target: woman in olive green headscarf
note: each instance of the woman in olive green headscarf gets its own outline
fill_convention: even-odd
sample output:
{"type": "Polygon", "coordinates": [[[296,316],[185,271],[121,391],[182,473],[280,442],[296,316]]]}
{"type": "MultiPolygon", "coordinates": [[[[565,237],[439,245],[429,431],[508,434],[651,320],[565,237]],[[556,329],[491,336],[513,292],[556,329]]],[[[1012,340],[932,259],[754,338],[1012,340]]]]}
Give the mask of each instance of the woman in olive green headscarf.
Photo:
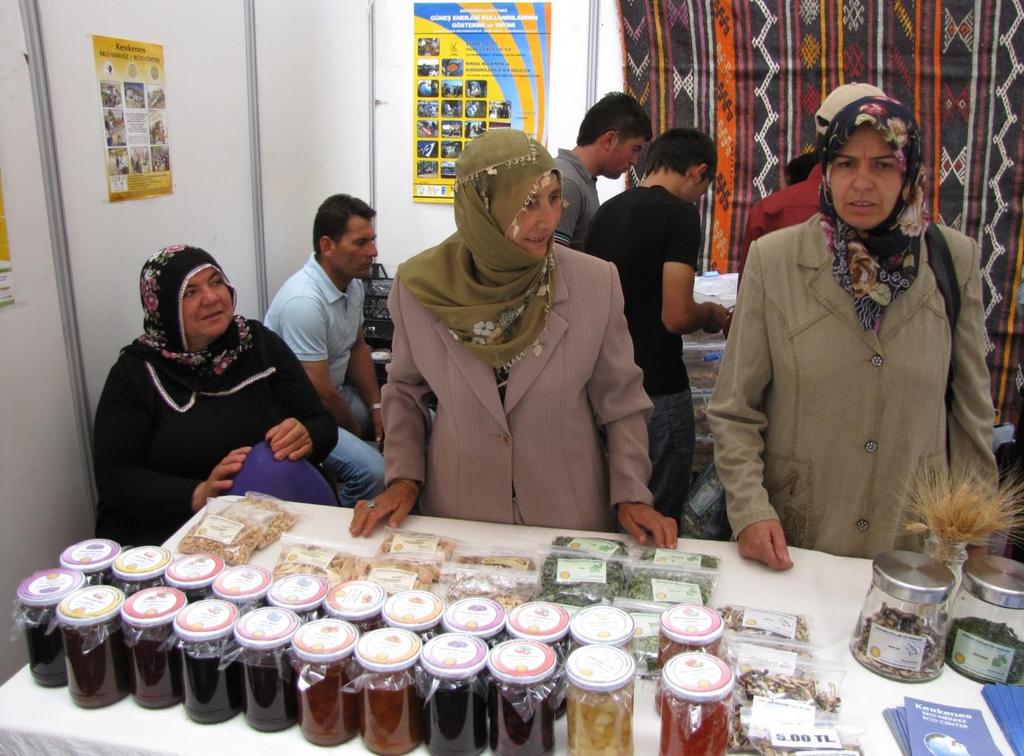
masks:
{"type": "Polygon", "coordinates": [[[660,546],[675,547],[676,523],[653,510],[647,483],[650,474],[646,424],[650,409],[626,325],[620,284],[613,265],[552,243],[562,208],[560,177],[544,147],[520,131],[494,130],[468,143],[457,165],[455,204],[456,234],[400,265],[388,304],[396,328],[388,384],[383,388],[387,490],[374,500],[358,502],[350,532],[366,536],[382,521],[397,527],[418,500],[425,515],[587,530],[611,530],[616,521],[643,544],[651,538],[660,546]],[[428,411],[426,397],[432,393],[438,400],[435,416],[428,411]]]}

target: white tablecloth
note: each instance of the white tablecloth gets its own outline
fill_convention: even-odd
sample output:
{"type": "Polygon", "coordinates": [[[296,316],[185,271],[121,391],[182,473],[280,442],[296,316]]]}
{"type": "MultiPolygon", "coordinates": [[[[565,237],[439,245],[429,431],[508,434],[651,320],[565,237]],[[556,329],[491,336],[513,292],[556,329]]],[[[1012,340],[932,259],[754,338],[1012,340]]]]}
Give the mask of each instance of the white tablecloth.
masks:
{"type": "MultiPolygon", "coordinates": [[[[838,557],[792,548],[793,570],[777,574],[740,558],[733,543],[682,540],[680,548],[721,556],[721,572],[712,604],[731,603],[810,615],[814,637],[848,670],[842,690],[843,716],[861,722],[866,730],[862,745],[866,754],[900,754],[881,713],[884,708],[901,705],[905,695],[951,705],[981,709],[996,742],[1006,755],[1011,752],[982,698],[979,685],[946,668],[937,680],[918,685],[890,682],[863,669],[848,652],[847,645],[871,579],[870,561],[838,557]]],[[[65,689],[46,689],[33,684],[27,666],[0,688],[0,754],[187,754],[323,753],[305,741],[297,727],[271,734],[251,730],[241,715],[219,725],[199,725],[189,721],[180,705],[162,710],[144,710],[129,697],[105,709],[83,710],[73,705],[65,689]]],[[[549,543],[554,531],[538,528],[411,516],[402,527],[453,537],[478,544],[537,546],[549,543]]],[[[303,517],[291,532],[295,535],[324,542],[352,545],[347,529],[352,510],[294,504],[303,517]]],[[[653,683],[641,680],[637,685],[634,720],[636,755],[647,756],[657,753],[660,727],[653,705],[653,683]]],[[[276,543],[254,556],[252,562],[272,568],[280,548],[276,543]]],[[[565,720],[556,723],[557,753],[567,752],[565,720]]],[[[368,539],[360,539],[355,545],[372,553],[384,535],[380,531],[368,539]]],[[[340,747],[339,753],[365,753],[358,738],[340,747]]],[[[24,654],[24,643],[10,644],[8,653],[24,654]]],[[[166,543],[173,549],[187,525],[166,543]]]]}

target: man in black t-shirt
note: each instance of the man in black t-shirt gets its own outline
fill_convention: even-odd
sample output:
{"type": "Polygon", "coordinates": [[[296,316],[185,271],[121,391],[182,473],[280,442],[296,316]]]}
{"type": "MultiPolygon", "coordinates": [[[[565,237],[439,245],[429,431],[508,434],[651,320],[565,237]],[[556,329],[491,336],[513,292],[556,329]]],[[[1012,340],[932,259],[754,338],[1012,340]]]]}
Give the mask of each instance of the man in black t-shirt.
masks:
{"type": "Polygon", "coordinates": [[[634,343],[635,360],[644,372],[644,387],[655,406],[649,424],[649,451],[652,462],[651,488],[656,510],[679,521],[689,487],[694,443],[694,415],[688,380],[682,357],[682,334],[698,331],[716,332],[722,329],[728,313],[720,304],[694,302],[693,291],[701,243],[700,220],[695,203],[709,188],[716,166],[716,147],[708,136],[694,129],[680,128],[668,130],[651,143],[647,157],[647,174],[639,187],[621,193],[603,204],[591,223],[585,250],[615,264],[619,272],[625,301],[625,313],[634,343]]]}

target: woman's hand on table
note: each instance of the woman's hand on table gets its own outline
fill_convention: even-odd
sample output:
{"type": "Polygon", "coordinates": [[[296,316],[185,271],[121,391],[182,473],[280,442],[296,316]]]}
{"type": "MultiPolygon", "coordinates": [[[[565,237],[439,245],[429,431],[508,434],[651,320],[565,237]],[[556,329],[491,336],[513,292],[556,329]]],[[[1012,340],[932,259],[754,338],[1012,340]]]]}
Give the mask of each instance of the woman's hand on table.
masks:
{"type": "Polygon", "coordinates": [[[678,527],[676,521],[660,514],[651,506],[645,504],[633,502],[622,502],[617,505],[617,515],[619,524],[640,544],[646,545],[652,536],[656,547],[674,549],[677,544],[678,527]]]}
{"type": "Polygon", "coordinates": [[[293,461],[304,458],[310,454],[313,447],[311,438],[305,426],[295,418],[286,418],[282,422],[268,430],[265,437],[277,461],[288,459],[293,461]]]}
{"type": "Polygon", "coordinates": [[[233,483],[232,479],[241,469],[251,447],[245,446],[231,451],[218,463],[210,474],[207,480],[203,481],[194,489],[191,506],[193,512],[197,512],[204,507],[208,498],[216,496],[230,489],[233,483]]]}
{"type": "Polygon", "coordinates": [[[754,522],[741,530],[737,538],[740,555],[745,558],[761,562],[771,568],[777,570],[789,570],[793,565],[788,553],[788,548],[783,530],[780,521],[773,519],[754,522]]]}
{"type": "Polygon", "coordinates": [[[394,481],[382,493],[370,500],[360,500],[356,503],[349,533],[354,536],[369,536],[382,521],[386,520],[389,527],[399,527],[416,503],[417,491],[413,486],[404,481],[394,481]]]}

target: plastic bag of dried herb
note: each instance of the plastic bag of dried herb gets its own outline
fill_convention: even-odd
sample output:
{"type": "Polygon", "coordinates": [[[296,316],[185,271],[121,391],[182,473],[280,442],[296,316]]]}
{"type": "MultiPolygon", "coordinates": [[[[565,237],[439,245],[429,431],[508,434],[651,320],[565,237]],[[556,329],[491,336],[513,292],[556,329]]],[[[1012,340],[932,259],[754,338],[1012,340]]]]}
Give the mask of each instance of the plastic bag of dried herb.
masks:
{"type": "Polygon", "coordinates": [[[654,602],[640,601],[620,596],[614,599],[613,606],[626,610],[632,617],[635,624],[635,632],[633,644],[633,654],[637,664],[637,674],[644,678],[654,678],[660,676],[660,667],[658,663],[660,627],[659,622],[661,612],[665,609],[665,605],[654,602]]]}
{"type": "Polygon", "coordinates": [[[727,630],[744,636],[769,638],[808,644],[812,642],[811,621],[807,615],[784,612],[773,609],[762,609],[733,604],[718,607],[727,630]]]}
{"type": "Polygon", "coordinates": [[[656,565],[648,561],[633,560],[628,563],[626,570],[626,586],[622,595],[629,598],[644,601],[653,601],[669,604],[685,603],[698,604],[706,604],[710,601],[718,576],[718,571],[692,567],[656,565]]]}
{"type": "Polygon", "coordinates": [[[622,561],[615,559],[606,560],[553,550],[545,559],[541,571],[541,585],[539,599],[572,606],[586,606],[598,603],[610,603],[622,592],[625,581],[625,573],[622,561]]]}

